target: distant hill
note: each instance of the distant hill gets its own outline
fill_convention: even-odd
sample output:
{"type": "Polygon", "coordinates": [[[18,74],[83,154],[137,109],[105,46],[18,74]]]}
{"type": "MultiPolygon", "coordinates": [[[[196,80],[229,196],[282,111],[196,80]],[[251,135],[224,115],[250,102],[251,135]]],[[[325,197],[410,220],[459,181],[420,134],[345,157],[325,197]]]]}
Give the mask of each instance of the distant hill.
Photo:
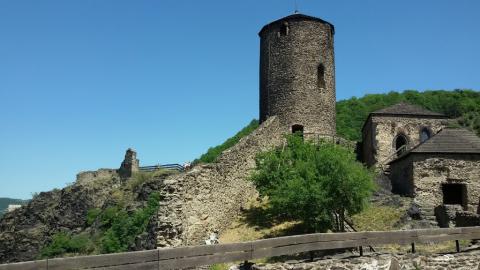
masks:
{"type": "Polygon", "coordinates": [[[27,200],[16,199],[8,198],[0,198],[0,216],[2,216],[6,211],[9,204],[22,204],[22,205],[27,203],[29,201],[27,200]]]}

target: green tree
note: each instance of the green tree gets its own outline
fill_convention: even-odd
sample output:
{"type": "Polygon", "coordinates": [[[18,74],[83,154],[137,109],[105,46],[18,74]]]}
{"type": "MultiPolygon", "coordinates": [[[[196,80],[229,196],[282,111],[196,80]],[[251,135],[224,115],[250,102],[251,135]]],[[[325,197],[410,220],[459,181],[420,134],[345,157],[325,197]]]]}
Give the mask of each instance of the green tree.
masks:
{"type": "Polygon", "coordinates": [[[345,214],[352,215],[360,212],[366,205],[374,189],[373,178],[373,173],[366,169],[362,164],[357,162],[353,153],[341,146],[325,142],[321,142],[317,144],[304,140],[299,136],[292,135],[287,137],[287,144],[283,147],[259,154],[256,159],[257,169],[252,175],[252,179],[260,194],[269,198],[269,210],[274,218],[278,218],[286,220],[301,220],[307,232],[323,232],[329,229],[344,231],[343,219],[345,214]]]}

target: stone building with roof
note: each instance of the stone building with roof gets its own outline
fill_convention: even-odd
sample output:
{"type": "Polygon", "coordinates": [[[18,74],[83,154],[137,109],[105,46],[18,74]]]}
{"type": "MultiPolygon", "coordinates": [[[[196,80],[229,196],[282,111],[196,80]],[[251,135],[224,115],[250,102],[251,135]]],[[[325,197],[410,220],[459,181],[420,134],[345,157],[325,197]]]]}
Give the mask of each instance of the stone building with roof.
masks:
{"type": "Polygon", "coordinates": [[[465,217],[475,216],[475,226],[480,219],[475,215],[479,212],[480,188],[480,138],[473,133],[465,129],[444,128],[430,139],[404,153],[399,157],[389,162],[391,174],[392,192],[406,196],[415,197],[414,201],[420,210],[422,217],[432,217],[442,226],[448,226],[449,221],[465,223],[465,217]]]}
{"type": "Polygon", "coordinates": [[[364,163],[369,167],[375,165],[382,166],[398,156],[403,152],[413,148],[420,143],[427,140],[434,135],[440,130],[448,125],[448,118],[444,115],[424,109],[424,108],[406,103],[399,103],[392,106],[382,109],[370,113],[362,129],[362,140],[361,157],[364,163]]]}

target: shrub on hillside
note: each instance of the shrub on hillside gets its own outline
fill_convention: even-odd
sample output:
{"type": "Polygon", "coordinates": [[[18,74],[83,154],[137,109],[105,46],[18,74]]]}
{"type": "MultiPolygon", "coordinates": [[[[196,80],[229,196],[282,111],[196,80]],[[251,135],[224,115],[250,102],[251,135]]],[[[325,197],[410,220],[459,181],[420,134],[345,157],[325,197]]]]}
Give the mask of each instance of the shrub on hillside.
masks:
{"type": "Polygon", "coordinates": [[[102,253],[110,253],[126,251],[134,242],[135,238],[146,230],[151,217],[155,214],[158,209],[160,199],[160,195],[157,193],[152,193],[150,196],[146,207],[137,210],[132,213],[128,213],[127,211],[116,206],[108,207],[104,212],[99,215],[100,222],[104,230],[103,236],[100,239],[100,244],[102,253]]]}
{"type": "Polygon", "coordinates": [[[73,236],[63,232],[55,234],[52,238],[52,242],[41,250],[40,255],[41,258],[50,258],[61,255],[70,254],[86,254],[94,250],[94,246],[91,240],[85,235],[77,235],[73,236]]]}
{"type": "Polygon", "coordinates": [[[361,164],[357,162],[353,153],[341,146],[325,142],[317,144],[303,140],[300,136],[292,135],[287,137],[287,145],[283,148],[279,148],[259,154],[256,159],[257,169],[252,175],[252,179],[260,194],[269,198],[269,210],[274,218],[286,220],[297,220],[302,221],[306,231],[311,232],[324,232],[330,229],[342,231],[344,229],[343,218],[345,214],[352,215],[360,212],[366,205],[374,189],[373,174],[361,164]]]}

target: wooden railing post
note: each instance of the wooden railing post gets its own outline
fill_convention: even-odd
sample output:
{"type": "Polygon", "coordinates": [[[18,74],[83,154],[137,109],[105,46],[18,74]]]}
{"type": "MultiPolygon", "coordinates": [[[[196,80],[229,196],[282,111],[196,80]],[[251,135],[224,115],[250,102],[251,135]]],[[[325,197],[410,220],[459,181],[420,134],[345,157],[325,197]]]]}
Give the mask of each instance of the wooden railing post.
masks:
{"type": "Polygon", "coordinates": [[[459,253],[460,251],[460,249],[459,240],[455,240],[456,244],[456,252],[459,253]]]}
{"type": "Polygon", "coordinates": [[[411,246],[412,254],[415,254],[416,250],[415,252],[415,243],[413,242],[412,241],[411,246]]]}

